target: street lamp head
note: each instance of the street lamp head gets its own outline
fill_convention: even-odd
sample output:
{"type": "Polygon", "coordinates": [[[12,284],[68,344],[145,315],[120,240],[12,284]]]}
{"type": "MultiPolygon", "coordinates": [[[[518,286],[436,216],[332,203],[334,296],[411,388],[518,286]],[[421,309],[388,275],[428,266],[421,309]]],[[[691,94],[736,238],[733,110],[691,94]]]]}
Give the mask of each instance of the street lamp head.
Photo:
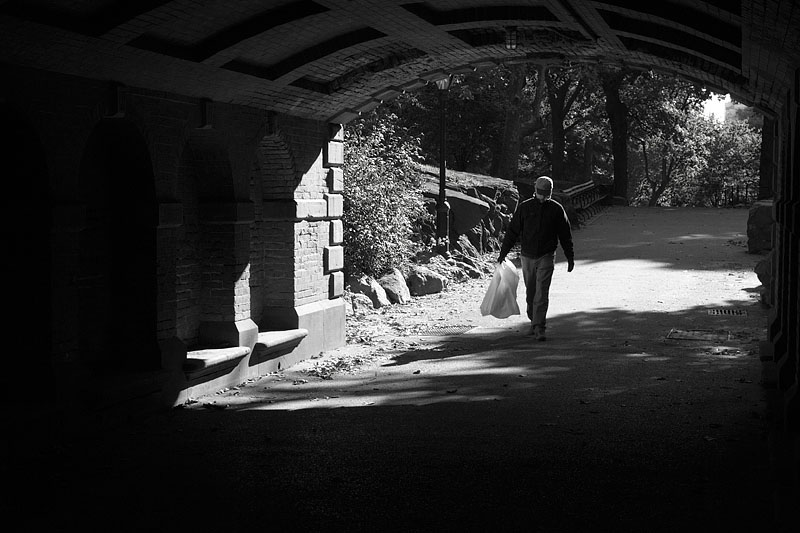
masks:
{"type": "Polygon", "coordinates": [[[505,28],[505,50],[516,50],[518,43],[518,31],[516,26],[510,26],[505,28]]]}

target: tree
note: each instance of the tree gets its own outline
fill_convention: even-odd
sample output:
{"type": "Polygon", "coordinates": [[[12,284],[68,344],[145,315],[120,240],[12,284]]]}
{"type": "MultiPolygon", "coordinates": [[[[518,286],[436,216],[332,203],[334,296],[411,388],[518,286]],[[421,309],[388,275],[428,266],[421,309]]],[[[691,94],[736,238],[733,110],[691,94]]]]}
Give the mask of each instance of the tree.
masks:
{"type": "Polygon", "coordinates": [[[688,178],[688,173],[697,171],[702,160],[701,145],[692,142],[693,136],[701,134],[697,124],[690,121],[701,114],[702,103],[708,95],[708,91],[676,76],[649,72],[638,77],[628,88],[629,126],[630,139],[639,150],[639,164],[636,170],[637,195],[632,200],[656,206],[674,178],[688,178]]]}
{"type": "Polygon", "coordinates": [[[716,207],[746,203],[757,196],[759,181],[759,165],[761,138],[756,128],[752,127],[750,120],[727,120],[723,122],[708,122],[708,133],[706,137],[706,164],[697,177],[697,192],[694,205],[708,205],[716,207]]]}
{"type": "Polygon", "coordinates": [[[545,93],[545,65],[538,65],[534,71],[529,64],[521,64],[508,67],[509,73],[508,82],[504,89],[506,105],[504,115],[502,134],[498,150],[494,159],[491,175],[513,180],[517,178],[520,166],[521,142],[526,138],[544,128],[542,105],[545,93]]]}
{"type": "Polygon", "coordinates": [[[638,74],[630,69],[621,69],[606,67],[599,71],[600,80],[605,97],[605,109],[611,130],[611,148],[613,156],[613,196],[628,199],[628,106],[623,99],[622,90],[624,85],[633,81],[638,74]]]}
{"type": "Polygon", "coordinates": [[[566,134],[575,124],[568,125],[564,124],[577,99],[584,93],[585,85],[585,79],[581,69],[567,65],[560,67],[555,67],[548,69],[546,78],[548,101],[550,109],[551,140],[552,146],[550,155],[551,163],[551,176],[556,182],[566,179],[565,164],[566,134]]]}
{"type": "Polygon", "coordinates": [[[345,270],[350,274],[382,275],[392,269],[404,266],[413,253],[415,245],[412,239],[416,225],[428,216],[425,209],[415,167],[419,159],[419,140],[398,125],[398,117],[393,113],[375,110],[363,118],[350,123],[345,131],[344,177],[345,181],[343,222],[344,230],[345,270]]]}

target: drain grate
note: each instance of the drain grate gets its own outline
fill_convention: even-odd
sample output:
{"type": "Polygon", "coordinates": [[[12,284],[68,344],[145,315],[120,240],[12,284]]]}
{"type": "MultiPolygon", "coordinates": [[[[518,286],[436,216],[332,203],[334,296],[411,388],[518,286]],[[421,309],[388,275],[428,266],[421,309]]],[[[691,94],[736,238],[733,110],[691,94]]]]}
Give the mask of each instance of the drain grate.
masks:
{"type": "Polygon", "coordinates": [[[708,315],[719,316],[723,315],[728,316],[747,316],[747,311],[742,309],[722,308],[715,308],[713,309],[708,309],[708,315]]]}
{"type": "Polygon", "coordinates": [[[729,331],[719,330],[689,330],[671,329],[666,337],[667,339],[684,340],[712,341],[717,342],[727,341],[731,339],[731,335],[729,331]]]}
{"type": "Polygon", "coordinates": [[[456,335],[460,335],[473,328],[472,326],[456,325],[450,325],[448,326],[437,326],[424,329],[418,332],[418,336],[435,336],[456,335]]]}

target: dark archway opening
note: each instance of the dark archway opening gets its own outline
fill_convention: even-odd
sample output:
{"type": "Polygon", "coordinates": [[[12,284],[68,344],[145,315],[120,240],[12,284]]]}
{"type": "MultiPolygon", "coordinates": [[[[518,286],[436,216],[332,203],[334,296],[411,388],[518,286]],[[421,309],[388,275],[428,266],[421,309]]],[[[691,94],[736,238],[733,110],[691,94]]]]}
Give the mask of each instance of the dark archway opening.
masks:
{"type": "Polygon", "coordinates": [[[154,370],[160,367],[156,330],[157,325],[156,242],[157,210],[153,172],[148,150],[143,138],[132,124],[124,120],[106,119],[98,124],[89,139],[81,168],[81,191],[86,207],[86,226],[81,236],[81,280],[79,309],[81,350],[92,372],[99,373],[127,370],[154,370]]]}
{"type": "Polygon", "coordinates": [[[4,105],[0,105],[0,162],[2,166],[3,184],[2,221],[0,225],[4,249],[3,271],[5,312],[3,341],[6,352],[3,363],[2,390],[6,392],[29,386],[29,378],[48,380],[54,375],[51,362],[52,346],[51,232],[52,226],[52,208],[49,191],[45,152],[36,132],[21,114],[4,105]]]}

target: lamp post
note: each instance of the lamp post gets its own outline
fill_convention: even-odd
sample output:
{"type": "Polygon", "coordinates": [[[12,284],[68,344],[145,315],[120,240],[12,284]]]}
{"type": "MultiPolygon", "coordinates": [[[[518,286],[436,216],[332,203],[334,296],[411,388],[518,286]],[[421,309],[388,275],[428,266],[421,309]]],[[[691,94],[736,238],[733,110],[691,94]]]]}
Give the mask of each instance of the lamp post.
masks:
{"type": "Polygon", "coordinates": [[[437,228],[436,237],[437,251],[445,257],[449,257],[449,221],[450,207],[446,199],[446,100],[448,91],[452,81],[452,74],[444,78],[435,82],[439,90],[440,112],[440,162],[439,185],[439,193],[437,201],[437,228]]]}

